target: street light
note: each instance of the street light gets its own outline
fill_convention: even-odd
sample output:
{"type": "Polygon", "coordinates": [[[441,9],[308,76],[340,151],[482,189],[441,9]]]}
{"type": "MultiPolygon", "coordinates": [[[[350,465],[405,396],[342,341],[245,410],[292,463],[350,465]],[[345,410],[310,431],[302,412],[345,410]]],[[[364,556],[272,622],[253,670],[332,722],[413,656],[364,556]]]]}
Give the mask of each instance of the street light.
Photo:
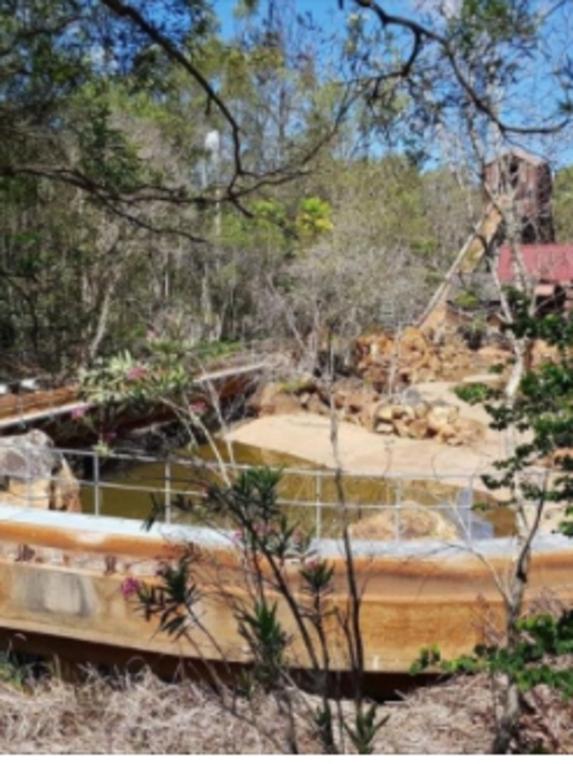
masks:
{"type": "MultiPolygon", "coordinates": [[[[209,156],[205,161],[204,185],[207,186],[207,172],[206,167],[208,160],[213,168],[213,173],[216,185],[218,186],[220,173],[220,163],[221,141],[219,130],[214,129],[209,131],[205,136],[204,147],[209,156]]],[[[221,231],[221,216],[220,203],[218,200],[216,205],[215,226],[215,232],[218,237],[221,231]]],[[[218,188],[216,192],[218,199],[219,193],[218,188]]]]}

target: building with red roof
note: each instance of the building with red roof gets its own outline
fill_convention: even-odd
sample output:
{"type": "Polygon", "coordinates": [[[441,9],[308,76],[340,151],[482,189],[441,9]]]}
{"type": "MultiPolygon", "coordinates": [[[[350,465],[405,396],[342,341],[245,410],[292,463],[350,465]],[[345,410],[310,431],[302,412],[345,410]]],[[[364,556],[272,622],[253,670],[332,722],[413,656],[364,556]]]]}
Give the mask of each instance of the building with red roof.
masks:
{"type": "MultiPolygon", "coordinates": [[[[573,282],[573,243],[536,243],[518,245],[526,272],[530,279],[539,284],[565,285],[573,282]]],[[[502,245],[500,249],[500,254],[498,266],[498,275],[502,283],[512,283],[515,279],[514,264],[510,245],[502,245]]]]}

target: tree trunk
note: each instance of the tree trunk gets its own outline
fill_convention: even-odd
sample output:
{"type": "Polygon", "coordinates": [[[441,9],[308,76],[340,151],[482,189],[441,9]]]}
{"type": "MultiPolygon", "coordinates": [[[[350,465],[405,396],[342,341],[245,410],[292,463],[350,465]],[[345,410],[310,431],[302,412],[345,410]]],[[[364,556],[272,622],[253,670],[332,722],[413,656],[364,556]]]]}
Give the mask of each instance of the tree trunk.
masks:
{"type": "Polygon", "coordinates": [[[497,725],[496,733],[492,747],[492,754],[504,754],[508,753],[512,742],[515,736],[516,729],[519,721],[521,705],[520,698],[520,693],[516,681],[509,677],[502,697],[502,713],[497,725]]]}

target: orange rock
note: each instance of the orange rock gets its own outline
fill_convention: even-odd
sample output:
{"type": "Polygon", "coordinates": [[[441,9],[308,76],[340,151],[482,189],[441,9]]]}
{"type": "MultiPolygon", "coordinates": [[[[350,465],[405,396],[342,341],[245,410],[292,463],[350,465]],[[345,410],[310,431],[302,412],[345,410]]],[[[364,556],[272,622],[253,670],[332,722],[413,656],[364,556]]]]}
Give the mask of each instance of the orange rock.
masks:
{"type": "Polygon", "coordinates": [[[448,520],[438,511],[423,506],[411,501],[403,503],[400,509],[377,510],[373,513],[350,525],[349,530],[350,536],[357,539],[374,540],[392,540],[398,538],[404,539],[431,538],[449,540],[454,540],[459,537],[457,529],[454,523],[448,520]]]}

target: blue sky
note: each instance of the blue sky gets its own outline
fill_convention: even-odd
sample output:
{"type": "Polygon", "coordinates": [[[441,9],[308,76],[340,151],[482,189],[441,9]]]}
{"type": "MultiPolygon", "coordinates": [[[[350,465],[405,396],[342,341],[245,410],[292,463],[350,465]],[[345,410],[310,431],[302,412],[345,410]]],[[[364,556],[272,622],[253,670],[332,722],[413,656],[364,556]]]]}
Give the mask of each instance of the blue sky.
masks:
{"type": "MultiPolygon", "coordinates": [[[[328,31],[336,26],[343,28],[345,12],[352,9],[353,0],[344,0],[345,11],[339,10],[338,0],[295,0],[297,10],[301,13],[311,13],[315,21],[328,31]]],[[[214,5],[222,25],[222,32],[224,36],[232,35],[235,25],[233,10],[236,5],[236,0],[214,0],[214,5]]],[[[385,5],[393,12],[400,13],[409,10],[410,0],[392,0],[385,5]]],[[[263,0],[260,5],[265,5],[263,0]]]]}
{"type": "MultiPolygon", "coordinates": [[[[546,77],[537,75],[541,68],[533,61],[524,61],[519,64],[530,69],[529,78],[524,77],[522,85],[514,90],[520,101],[519,111],[510,115],[514,123],[521,121],[538,124],[539,104],[549,107],[555,104],[556,93],[552,82],[546,77]],[[526,114],[530,108],[532,115],[526,114]]],[[[573,31],[573,0],[565,0],[560,6],[557,0],[531,0],[536,10],[545,11],[559,5],[559,9],[551,15],[546,34],[547,45],[563,64],[569,52],[573,31]]],[[[357,9],[353,0],[344,0],[344,12],[339,9],[337,0],[284,0],[294,2],[297,11],[303,14],[310,13],[317,24],[328,34],[344,31],[346,14],[357,9]]],[[[554,167],[573,163],[573,135],[569,134],[566,138],[556,142],[552,145],[550,141],[543,144],[532,138],[524,138],[523,143],[525,147],[543,154],[550,159],[554,167]]],[[[384,0],[383,7],[391,13],[420,18],[420,9],[431,12],[434,5],[447,3],[454,11],[461,0],[384,0]]],[[[223,37],[232,37],[237,25],[233,12],[237,0],[212,0],[221,25],[223,37]]],[[[260,0],[261,8],[266,6],[265,0],[260,0]]]]}
{"type": "MultiPolygon", "coordinates": [[[[334,20],[332,17],[333,12],[342,18],[343,14],[338,9],[337,0],[296,0],[296,9],[302,13],[308,12],[312,13],[314,19],[322,25],[326,24],[331,25],[334,20]]],[[[214,0],[214,6],[219,16],[222,26],[222,32],[224,36],[228,36],[232,35],[235,24],[233,13],[233,9],[236,5],[236,0],[214,0]]]]}

